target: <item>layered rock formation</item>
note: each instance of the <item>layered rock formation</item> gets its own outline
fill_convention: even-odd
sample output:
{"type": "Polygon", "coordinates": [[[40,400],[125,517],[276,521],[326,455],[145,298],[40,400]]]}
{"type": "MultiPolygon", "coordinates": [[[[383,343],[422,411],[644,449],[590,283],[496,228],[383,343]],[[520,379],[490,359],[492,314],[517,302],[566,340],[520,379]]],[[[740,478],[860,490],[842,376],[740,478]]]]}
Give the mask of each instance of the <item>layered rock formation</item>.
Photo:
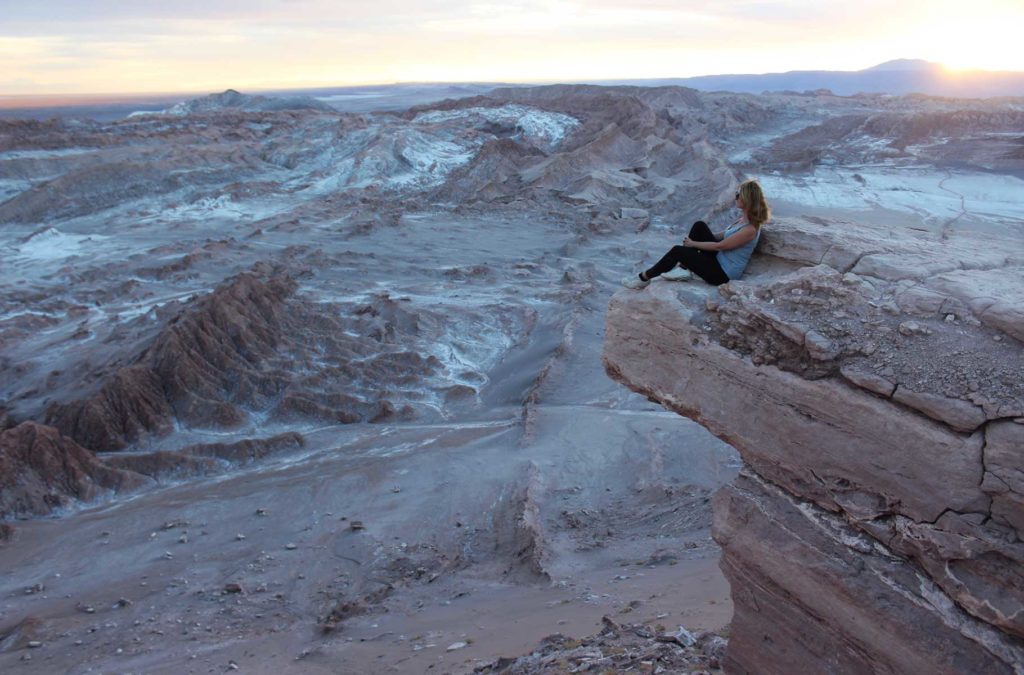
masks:
{"type": "Polygon", "coordinates": [[[243,466],[274,454],[302,448],[305,442],[303,435],[293,432],[288,432],[268,438],[258,439],[247,439],[233,443],[198,444],[186,446],[173,452],[165,451],[137,454],[118,454],[104,457],[103,461],[107,466],[139,473],[159,481],[180,479],[219,473],[229,467],[243,466]]]}
{"type": "MultiPolygon", "coordinates": [[[[13,519],[50,514],[58,509],[83,504],[103,497],[133,492],[162,482],[215,474],[257,461],[271,455],[301,448],[305,441],[301,434],[290,432],[267,438],[247,439],[233,443],[195,444],[177,450],[135,454],[121,454],[99,457],[52,427],[32,422],[25,422],[17,426],[0,432],[0,518],[13,519]]],[[[0,531],[0,541],[8,539],[14,529],[5,525],[0,531]]]]}
{"type": "Polygon", "coordinates": [[[284,299],[294,291],[294,282],[278,278],[268,284],[249,274],[237,279],[172,319],[154,341],[132,363],[113,372],[97,390],[84,397],[53,408],[48,415],[48,422],[93,451],[118,450],[148,434],[164,435],[170,431],[176,418],[187,424],[210,426],[239,426],[245,417],[236,404],[242,402],[254,404],[280,393],[286,384],[281,375],[262,366],[274,353],[281,338],[284,299]]]}
{"type": "MultiPolygon", "coordinates": [[[[313,423],[379,422],[435,413],[437,402],[452,396],[449,380],[424,381],[443,367],[437,357],[420,351],[445,327],[434,314],[414,311],[384,294],[341,304],[319,302],[298,293],[296,279],[265,264],[257,264],[252,270],[230,278],[211,292],[157,307],[153,312],[115,327],[105,339],[79,348],[79,361],[72,368],[51,370],[44,388],[27,390],[17,417],[0,408],[0,430],[4,429],[0,446],[0,518],[47,514],[61,506],[164,481],[214,474],[304,446],[304,435],[293,430],[267,437],[270,433],[313,423]],[[186,429],[230,431],[227,443],[187,444],[167,436],[186,429]],[[36,398],[48,405],[35,413],[29,404],[36,398]],[[116,458],[103,454],[126,449],[133,452],[116,458]]],[[[467,397],[476,391],[465,385],[467,397]]],[[[3,363],[16,372],[19,365],[3,363]]]]}
{"type": "Polygon", "coordinates": [[[860,672],[941,673],[1024,671],[1024,501],[1024,382],[1022,258],[1019,240],[994,241],[986,247],[852,223],[798,219],[775,222],[766,233],[762,258],[745,280],[719,288],[658,282],[641,292],[620,291],[610,303],[604,359],[608,372],[628,386],[697,421],[740,450],[746,466],[740,478],[715,497],[715,535],[723,549],[722,567],[732,585],[735,613],[726,667],[735,673],[860,672]]]}
{"type": "Polygon", "coordinates": [[[994,170],[1008,168],[1018,160],[1012,154],[1019,144],[1004,131],[1024,125],[1024,112],[1017,110],[972,110],[953,109],[938,111],[864,112],[838,116],[776,139],[770,145],[753,154],[757,162],[775,167],[806,168],[823,163],[842,163],[851,164],[882,161],[886,159],[918,157],[933,162],[950,161],[967,162],[994,170]]]}
{"type": "Polygon", "coordinates": [[[75,390],[76,398],[50,406],[46,421],[85,447],[96,452],[120,450],[144,438],[166,436],[177,425],[231,430],[251,423],[253,414],[278,421],[295,417],[324,419],[345,423],[383,420],[412,411],[385,398],[396,388],[417,383],[438,368],[438,359],[408,350],[396,336],[415,330],[416,320],[387,298],[353,307],[349,316],[341,317],[339,309],[294,296],[297,284],[290,276],[270,273],[261,266],[263,273],[245,273],[231,279],[211,293],[170,313],[165,323],[149,341],[142,343],[128,364],[112,369],[94,384],[75,390]]]}

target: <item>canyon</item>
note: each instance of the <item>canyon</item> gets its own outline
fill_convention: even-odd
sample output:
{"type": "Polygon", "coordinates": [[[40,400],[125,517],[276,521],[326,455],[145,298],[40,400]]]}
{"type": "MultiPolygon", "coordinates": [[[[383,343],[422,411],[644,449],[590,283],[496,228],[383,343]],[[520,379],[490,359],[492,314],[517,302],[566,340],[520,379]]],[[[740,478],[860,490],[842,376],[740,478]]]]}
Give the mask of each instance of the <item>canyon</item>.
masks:
{"type": "Polygon", "coordinates": [[[468,672],[476,668],[535,673],[559,663],[611,668],[612,648],[569,638],[597,634],[681,650],[675,665],[740,671],[1021,672],[1020,561],[1024,208],[1015,197],[1024,185],[1024,102],[810,92],[752,95],[663,87],[514,87],[400,110],[347,112],[311,99],[250,97],[233,91],[115,120],[0,120],[0,559],[0,667],[26,672],[245,670],[256,672],[468,672]],[[738,180],[759,178],[776,212],[747,277],[721,288],[660,280],[641,292],[618,290],[618,279],[652,262],[698,218],[721,225],[738,180]],[[517,658],[554,633],[532,662],[517,658]]]}

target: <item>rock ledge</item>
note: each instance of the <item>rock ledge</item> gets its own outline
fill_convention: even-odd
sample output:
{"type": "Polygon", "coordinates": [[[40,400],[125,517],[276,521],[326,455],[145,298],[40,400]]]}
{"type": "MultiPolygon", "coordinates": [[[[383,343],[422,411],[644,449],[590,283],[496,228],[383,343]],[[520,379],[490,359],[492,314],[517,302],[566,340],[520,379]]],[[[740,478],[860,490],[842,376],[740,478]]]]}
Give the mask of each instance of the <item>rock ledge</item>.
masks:
{"type": "Polygon", "coordinates": [[[1024,285],[1018,242],[1004,242],[985,257],[959,242],[934,241],[866,226],[794,218],[773,223],[756,266],[745,280],[714,289],[696,284],[655,283],[642,292],[621,291],[609,303],[604,361],[610,376],[702,425],[740,450],[746,469],[738,480],[718,493],[715,505],[715,535],[723,549],[722,567],[730,581],[736,610],[725,666],[731,672],[1024,672],[1024,436],[1024,285]]]}

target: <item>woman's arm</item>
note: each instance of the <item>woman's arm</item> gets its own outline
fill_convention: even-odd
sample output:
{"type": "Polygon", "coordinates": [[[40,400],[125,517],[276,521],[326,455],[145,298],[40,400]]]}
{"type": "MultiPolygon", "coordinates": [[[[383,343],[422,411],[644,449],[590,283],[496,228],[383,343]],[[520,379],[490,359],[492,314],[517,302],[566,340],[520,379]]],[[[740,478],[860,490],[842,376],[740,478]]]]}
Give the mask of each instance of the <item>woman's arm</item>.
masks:
{"type": "Polygon", "coordinates": [[[709,242],[693,241],[688,237],[684,239],[683,245],[703,250],[714,251],[732,250],[748,243],[756,237],[757,231],[752,225],[748,225],[723,240],[716,242],[709,242]]]}

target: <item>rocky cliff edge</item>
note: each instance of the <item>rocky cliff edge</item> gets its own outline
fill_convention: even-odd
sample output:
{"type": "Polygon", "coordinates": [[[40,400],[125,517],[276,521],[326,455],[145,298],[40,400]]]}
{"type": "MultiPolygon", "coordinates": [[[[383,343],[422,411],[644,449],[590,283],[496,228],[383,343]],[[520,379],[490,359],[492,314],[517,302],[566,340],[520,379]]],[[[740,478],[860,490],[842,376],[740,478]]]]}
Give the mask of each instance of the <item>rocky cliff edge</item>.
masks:
{"type": "Polygon", "coordinates": [[[745,279],[722,287],[657,281],[641,292],[620,291],[609,304],[604,360],[610,376],[702,425],[738,449],[746,465],[739,478],[715,496],[715,531],[736,608],[725,666],[730,673],[1023,673],[1024,669],[1024,352],[1024,246],[1019,238],[963,238],[818,218],[793,218],[773,222],[745,279]]]}

